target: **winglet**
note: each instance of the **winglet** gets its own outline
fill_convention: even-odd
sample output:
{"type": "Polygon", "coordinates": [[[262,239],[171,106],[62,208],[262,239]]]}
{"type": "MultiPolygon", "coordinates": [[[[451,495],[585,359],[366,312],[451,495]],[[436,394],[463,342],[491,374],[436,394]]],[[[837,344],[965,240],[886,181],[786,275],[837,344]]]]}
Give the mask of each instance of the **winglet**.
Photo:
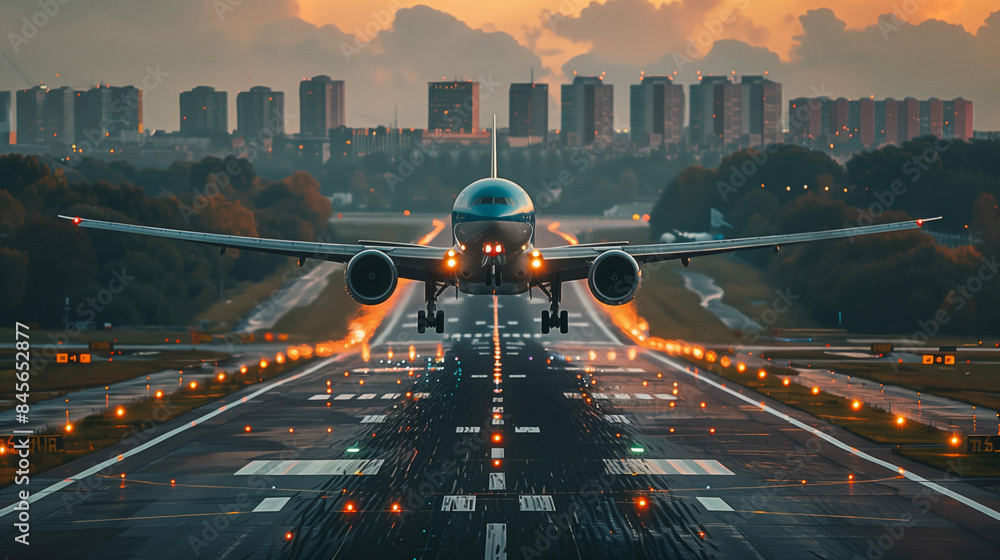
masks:
{"type": "Polygon", "coordinates": [[[497,178],[497,142],[496,119],[495,113],[493,116],[492,140],[491,157],[491,178],[497,178]]]}

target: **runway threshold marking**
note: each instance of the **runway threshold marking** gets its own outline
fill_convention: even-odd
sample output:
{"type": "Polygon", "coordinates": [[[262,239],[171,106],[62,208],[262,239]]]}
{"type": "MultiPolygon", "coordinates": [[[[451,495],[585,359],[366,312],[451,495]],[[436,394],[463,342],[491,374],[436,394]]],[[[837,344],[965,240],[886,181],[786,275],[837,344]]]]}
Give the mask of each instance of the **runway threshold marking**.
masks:
{"type": "Polygon", "coordinates": [[[366,415],[363,419],[359,422],[363,424],[370,423],[384,423],[386,419],[387,415],[366,415]]]}
{"type": "Polygon", "coordinates": [[[318,395],[311,396],[308,400],[312,401],[321,400],[327,400],[329,399],[331,395],[327,394],[316,394],[318,395]]]}
{"type": "Polygon", "coordinates": [[[291,498],[289,497],[269,497],[263,499],[261,503],[251,511],[256,513],[263,512],[278,512],[284,507],[291,498]]]}
{"type": "MultiPolygon", "coordinates": [[[[32,493],[28,500],[30,504],[34,503],[72,484],[76,481],[89,477],[115,464],[149,449],[185,431],[201,424],[221,414],[253,400],[257,397],[267,393],[271,390],[302,378],[336,361],[340,356],[336,355],[307,368],[302,372],[266,385],[234,402],[221,406],[191,422],[187,422],[180,426],[147,442],[95,465],[70,477],[53,484],[42,490],[32,493]]],[[[0,519],[14,511],[15,503],[0,510],[0,519]]]]}
{"type": "Polygon", "coordinates": [[[443,500],[441,512],[442,511],[474,512],[476,507],[476,495],[446,495],[443,500]]]}
{"type": "Polygon", "coordinates": [[[555,506],[552,496],[548,495],[520,495],[519,497],[520,511],[555,511],[555,506]]]}
{"type": "Polygon", "coordinates": [[[515,433],[540,433],[540,427],[515,427],[515,433]]]}
{"type": "Polygon", "coordinates": [[[646,354],[698,380],[714,387],[738,399],[755,406],[762,411],[787,422],[849,453],[876,465],[898,473],[905,478],[943,495],[951,498],[1000,522],[1000,512],[907,470],[852,447],[832,436],[771,407],[756,401],[705,376],[689,371],[682,365],[657,353],[647,353],[646,354]]]}
{"type": "Polygon", "coordinates": [[[505,473],[490,473],[489,482],[489,490],[493,491],[498,490],[506,490],[505,473]]]}
{"type": "Polygon", "coordinates": [[[507,544],[506,528],[506,524],[502,523],[488,523],[487,528],[485,554],[485,560],[506,560],[507,556],[506,548],[507,544]]]}

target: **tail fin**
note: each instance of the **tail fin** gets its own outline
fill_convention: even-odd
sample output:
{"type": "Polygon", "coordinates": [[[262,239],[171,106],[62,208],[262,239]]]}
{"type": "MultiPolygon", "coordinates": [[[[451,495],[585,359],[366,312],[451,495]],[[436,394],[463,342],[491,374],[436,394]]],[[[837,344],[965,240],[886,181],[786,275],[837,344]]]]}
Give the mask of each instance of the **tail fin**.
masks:
{"type": "Polygon", "coordinates": [[[491,178],[497,178],[497,141],[496,116],[494,113],[493,117],[492,139],[491,158],[491,178]]]}

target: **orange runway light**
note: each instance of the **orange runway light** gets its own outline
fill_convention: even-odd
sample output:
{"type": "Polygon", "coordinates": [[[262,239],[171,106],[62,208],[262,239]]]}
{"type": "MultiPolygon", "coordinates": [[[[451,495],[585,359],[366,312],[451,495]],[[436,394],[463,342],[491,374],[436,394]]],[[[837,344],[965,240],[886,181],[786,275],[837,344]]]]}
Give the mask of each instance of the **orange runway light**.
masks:
{"type": "Polygon", "coordinates": [[[854,480],[854,476],[853,474],[849,474],[848,476],[848,480],[852,481],[854,480]]]}
{"type": "Polygon", "coordinates": [[[294,428],[292,427],[288,429],[289,433],[294,433],[294,428]]]}
{"type": "Polygon", "coordinates": [[[905,422],[905,421],[904,417],[900,416],[896,418],[896,424],[902,426],[905,422]]]}
{"type": "Polygon", "coordinates": [[[789,386],[790,384],[790,380],[788,379],[783,379],[782,384],[785,386],[789,386]]]}
{"type": "Polygon", "coordinates": [[[700,408],[706,408],[707,405],[706,402],[702,401],[701,403],[700,401],[700,408]]]}
{"type": "Polygon", "coordinates": [[[247,373],[248,370],[246,366],[241,366],[240,371],[241,374],[243,374],[247,373]]]}
{"type": "Polygon", "coordinates": [[[765,378],[767,374],[765,370],[764,369],[760,369],[758,372],[758,376],[760,379],[764,379],[765,378]]]}
{"type": "Polygon", "coordinates": [[[198,385],[196,381],[191,381],[189,384],[189,388],[193,390],[197,388],[198,385]]]}
{"type": "Polygon", "coordinates": [[[116,410],[116,415],[119,417],[123,416],[125,412],[123,408],[122,407],[118,407],[116,410]]]}
{"type": "Polygon", "coordinates": [[[226,376],[225,375],[224,373],[220,372],[217,376],[218,381],[222,382],[223,381],[224,381],[226,376]]]}
{"type": "Polygon", "coordinates": [[[852,402],[852,405],[851,405],[854,410],[859,410],[861,407],[861,402],[856,400],[852,402]]]}
{"type": "Polygon", "coordinates": [[[500,442],[502,438],[500,434],[494,434],[493,437],[493,441],[496,442],[500,442]]]}
{"type": "Polygon", "coordinates": [[[737,365],[737,371],[741,373],[745,372],[746,368],[746,367],[745,363],[741,362],[740,361],[737,365]]]}
{"type": "Polygon", "coordinates": [[[820,391],[821,390],[817,387],[813,387],[811,391],[813,395],[818,395],[820,391]]]}
{"type": "Polygon", "coordinates": [[[709,434],[714,434],[716,430],[714,429],[716,428],[710,428],[709,432],[711,433],[709,434]]]}
{"type": "Polygon", "coordinates": [[[268,363],[267,360],[261,360],[259,364],[259,366],[262,370],[263,369],[268,367],[268,363]]]}
{"type": "Polygon", "coordinates": [[[285,540],[292,540],[293,536],[293,533],[291,532],[286,532],[285,536],[285,540]]]}
{"type": "Polygon", "coordinates": [[[955,446],[959,445],[961,441],[959,437],[957,436],[953,436],[950,440],[951,445],[955,446]]]}
{"type": "Polygon", "coordinates": [[[352,502],[348,502],[345,507],[345,511],[350,512],[354,512],[355,510],[355,506],[352,502]]]}
{"type": "Polygon", "coordinates": [[[675,432],[675,428],[669,428],[669,433],[673,433],[675,432]]]}
{"type": "Polygon", "coordinates": [[[250,425],[246,425],[244,428],[245,432],[251,432],[252,429],[250,425]]]}
{"type": "Polygon", "coordinates": [[[676,406],[676,403],[673,401],[672,400],[669,404],[670,407],[672,408],[676,406]]]}
{"type": "Polygon", "coordinates": [[[400,507],[398,503],[394,503],[393,505],[392,503],[391,510],[394,512],[398,512],[400,511],[400,507]]]}
{"type": "Polygon", "coordinates": [[[493,462],[493,466],[497,468],[499,468],[501,465],[501,460],[499,459],[494,459],[493,462]]]}
{"type": "Polygon", "coordinates": [[[156,398],[162,398],[163,396],[163,392],[162,390],[158,390],[155,394],[156,398]]]}
{"type": "Polygon", "coordinates": [[[73,426],[71,423],[67,423],[64,428],[67,433],[72,432],[73,428],[73,426]]]}

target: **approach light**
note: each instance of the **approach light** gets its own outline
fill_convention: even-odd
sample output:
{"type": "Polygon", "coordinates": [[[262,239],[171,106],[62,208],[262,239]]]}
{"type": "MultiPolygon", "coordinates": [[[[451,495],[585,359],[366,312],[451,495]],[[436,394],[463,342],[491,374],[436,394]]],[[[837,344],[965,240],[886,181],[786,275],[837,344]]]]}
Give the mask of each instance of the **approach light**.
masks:
{"type": "Polygon", "coordinates": [[[959,446],[961,439],[957,436],[953,436],[950,440],[951,445],[955,446],[959,446]]]}
{"type": "Polygon", "coordinates": [[[900,426],[902,426],[905,422],[905,421],[904,417],[900,416],[899,415],[896,419],[896,424],[900,426]]]}
{"type": "Polygon", "coordinates": [[[189,388],[193,390],[196,389],[198,385],[196,381],[191,381],[189,384],[189,388]]]}
{"type": "Polygon", "coordinates": [[[118,417],[122,417],[123,416],[125,412],[123,407],[118,407],[116,410],[116,414],[118,417]]]}
{"type": "Polygon", "coordinates": [[[852,408],[855,410],[859,410],[861,407],[861,402],[856,400],[852,402],[852,408]]]}

